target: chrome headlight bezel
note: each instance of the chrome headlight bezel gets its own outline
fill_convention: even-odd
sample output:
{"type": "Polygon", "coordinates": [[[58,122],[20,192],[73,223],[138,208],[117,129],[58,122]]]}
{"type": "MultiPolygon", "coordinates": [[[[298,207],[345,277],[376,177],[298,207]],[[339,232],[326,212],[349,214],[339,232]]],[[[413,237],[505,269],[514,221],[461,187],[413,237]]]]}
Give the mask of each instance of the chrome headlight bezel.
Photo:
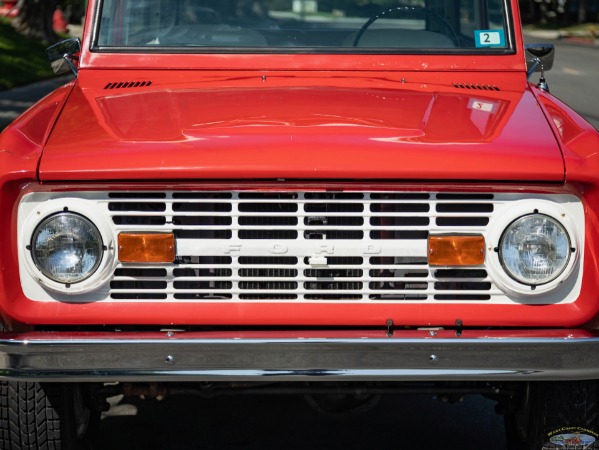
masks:
{"type": "Polygon", "coordinates": [[[21,269],[27,272],[36,283],[23,285],[26,295],[35,298],[40,296],[40,289],[69,296],[97,290],[108,281],[116,265],[114,238],[113,228],[107,217],[98,210],[94,203],[82,199],[65,197],[46,201],[29,210],[25,216],[19,220],[23,227],[20,231],[19,260],[21,264],[21,269]],[[77,217],[84,221],[97,230],[98,236],[102,243],[101,258],[86,277],[68,282],[64,280],[58,280],[45,271],[33,255],[33,242],[36,234],[43,225],[54,219],[66,215],[77,217]]]}
{"type": "Polygon", "coordinates": [[[545,294],[545,300],[550,301],[547,295],[556,290],[568,280],[574,281],[571,276],[577,269],[584,239],[576,222],[585,218],[574,217],[570,209],[562,207],[560,203],[543,200],[523,200],[514,204],[504,213],[495,220],[491,227],[488,240],[489,246],[487,265],[489,270],[489,274],[500,288],[510,295],[521,298],[538,296],[545,294]],[[533,216],[546,217],[560,226],[568,237],[568,246],[569,254],[565,264],[549,278],[541,282],[527,282],[514,275],[506,265],[501,250],[502,243],[509,229],[520,221],[533,216]]]}

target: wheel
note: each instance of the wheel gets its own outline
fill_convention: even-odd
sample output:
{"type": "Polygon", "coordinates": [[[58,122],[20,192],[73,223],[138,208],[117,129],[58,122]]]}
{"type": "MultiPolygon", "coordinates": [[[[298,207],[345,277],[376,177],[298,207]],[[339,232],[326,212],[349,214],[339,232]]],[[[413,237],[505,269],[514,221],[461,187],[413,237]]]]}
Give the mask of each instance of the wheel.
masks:
{"type": "Polygon", "coordinates": [[[0,450],[51,450],[93,450],[101,414],[89,407],[91,385],[83,384],[65,384],[1,381],[0,386],[0,450]]]}
{"type": "Polygon", "coordinates": [[[421,7],[409,6],[400,6],[387,9],[370,18],[360,29],[356,35],[353,42],[353,47],[357,47],[365,31],[376,21],[386,16],[397,12],[405,15],[425,17],[426,19],[431,18],[436,20],[446,28],[449,33],[449,37],[457,47],[458,46],[459,40],[455,31],[448,21],[441,15],[433,11],[421,7]]]}
{"type": "Polygon", "coordinates": [[[574,381],[542,382],[530,383],[522,397],[521,407],[516,411],[506,415],[505,419],[508,448],[512,450],[526,450],[567,449],[577,450],[588,449],[599,449],[599,381],[574,381]]]}

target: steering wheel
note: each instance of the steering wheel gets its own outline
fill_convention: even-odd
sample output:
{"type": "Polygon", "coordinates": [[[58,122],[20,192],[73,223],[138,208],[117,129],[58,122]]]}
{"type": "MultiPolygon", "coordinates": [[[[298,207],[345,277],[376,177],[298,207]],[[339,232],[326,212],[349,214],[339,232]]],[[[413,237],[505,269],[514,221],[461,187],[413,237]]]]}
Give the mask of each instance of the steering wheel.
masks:
{"type": "Polygon", "coordinates": [[[459,40],[456,32],[446,19],[438,13],[421,7],[407,6],[400,6],[398,7],[393,7],[385,10],[372,17],[361,27],[356,36],[353,43],[353,47],[357,47],[364,33],[373,23],[379,19],[384,18],[384,16],[400,11],[401,13],[406,12],[410,14],[422,15],[426,18],[431,17],[441,22],[449,31],[451,35],[449,36],[456,46],[459,46],[459,40]]]}

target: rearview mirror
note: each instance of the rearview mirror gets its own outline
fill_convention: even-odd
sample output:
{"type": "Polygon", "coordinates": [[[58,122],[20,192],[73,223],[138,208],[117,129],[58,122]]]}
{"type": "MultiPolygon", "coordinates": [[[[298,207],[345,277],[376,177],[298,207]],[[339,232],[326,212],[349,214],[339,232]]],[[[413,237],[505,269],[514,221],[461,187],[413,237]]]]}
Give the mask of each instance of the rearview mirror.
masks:
{"type": "Polygon", "coordinates": [[[50,60],[53,71],[57,74],[67,73],[70,69],[77,76],[77,68],[72,61],[77,59],[75,55],[81,51],[81,44],[79,38],[72,38],[57,43],[47,48],[46,51],[49,61],[50,60]]]}

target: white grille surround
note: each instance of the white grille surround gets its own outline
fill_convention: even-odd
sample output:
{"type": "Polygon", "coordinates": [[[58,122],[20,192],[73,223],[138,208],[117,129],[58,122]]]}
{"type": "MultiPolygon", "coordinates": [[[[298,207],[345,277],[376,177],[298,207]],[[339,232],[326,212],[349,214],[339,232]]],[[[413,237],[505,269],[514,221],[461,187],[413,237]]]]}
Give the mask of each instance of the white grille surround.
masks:
{"type": "Polygon", "coordinates": [[[405,191],[401,192],[246,190],[238,191],[115,191],[29,193],[24,196],[19,207],[19,259],[22,284],[26,297],[39,301],[90,302],[272,302],[405,303],[554,304],[575,302],[580,291],[584,242],[584,213],[581,201],[573,195],[484,192],[478,193],[405,191]],[[87,217],[102,217],[102,236],[107,249],[101,273],[87,281],[86,292],[69,292],[69,288],[49,289],[30,267],[27,246],[31,239],[30,232],[42,218],[66,208],[87,217]],[[571,235],[573,251],[567,273],[553,285],[538,292],[527,292],[527,287],[511,289],[495,250],[503,228],[523,214],[536,211],[548,214],[565,224],[571,235]],[[434,267],[427,264],[427,236],[443,234],[484,235],[486,243],[485,265],[471,267],[434,267]],[[168,264],[124,264],[117,260],[115,245],[118,234],[123,233],[174,233],[176,241],[176,261],[168,264]]]}

